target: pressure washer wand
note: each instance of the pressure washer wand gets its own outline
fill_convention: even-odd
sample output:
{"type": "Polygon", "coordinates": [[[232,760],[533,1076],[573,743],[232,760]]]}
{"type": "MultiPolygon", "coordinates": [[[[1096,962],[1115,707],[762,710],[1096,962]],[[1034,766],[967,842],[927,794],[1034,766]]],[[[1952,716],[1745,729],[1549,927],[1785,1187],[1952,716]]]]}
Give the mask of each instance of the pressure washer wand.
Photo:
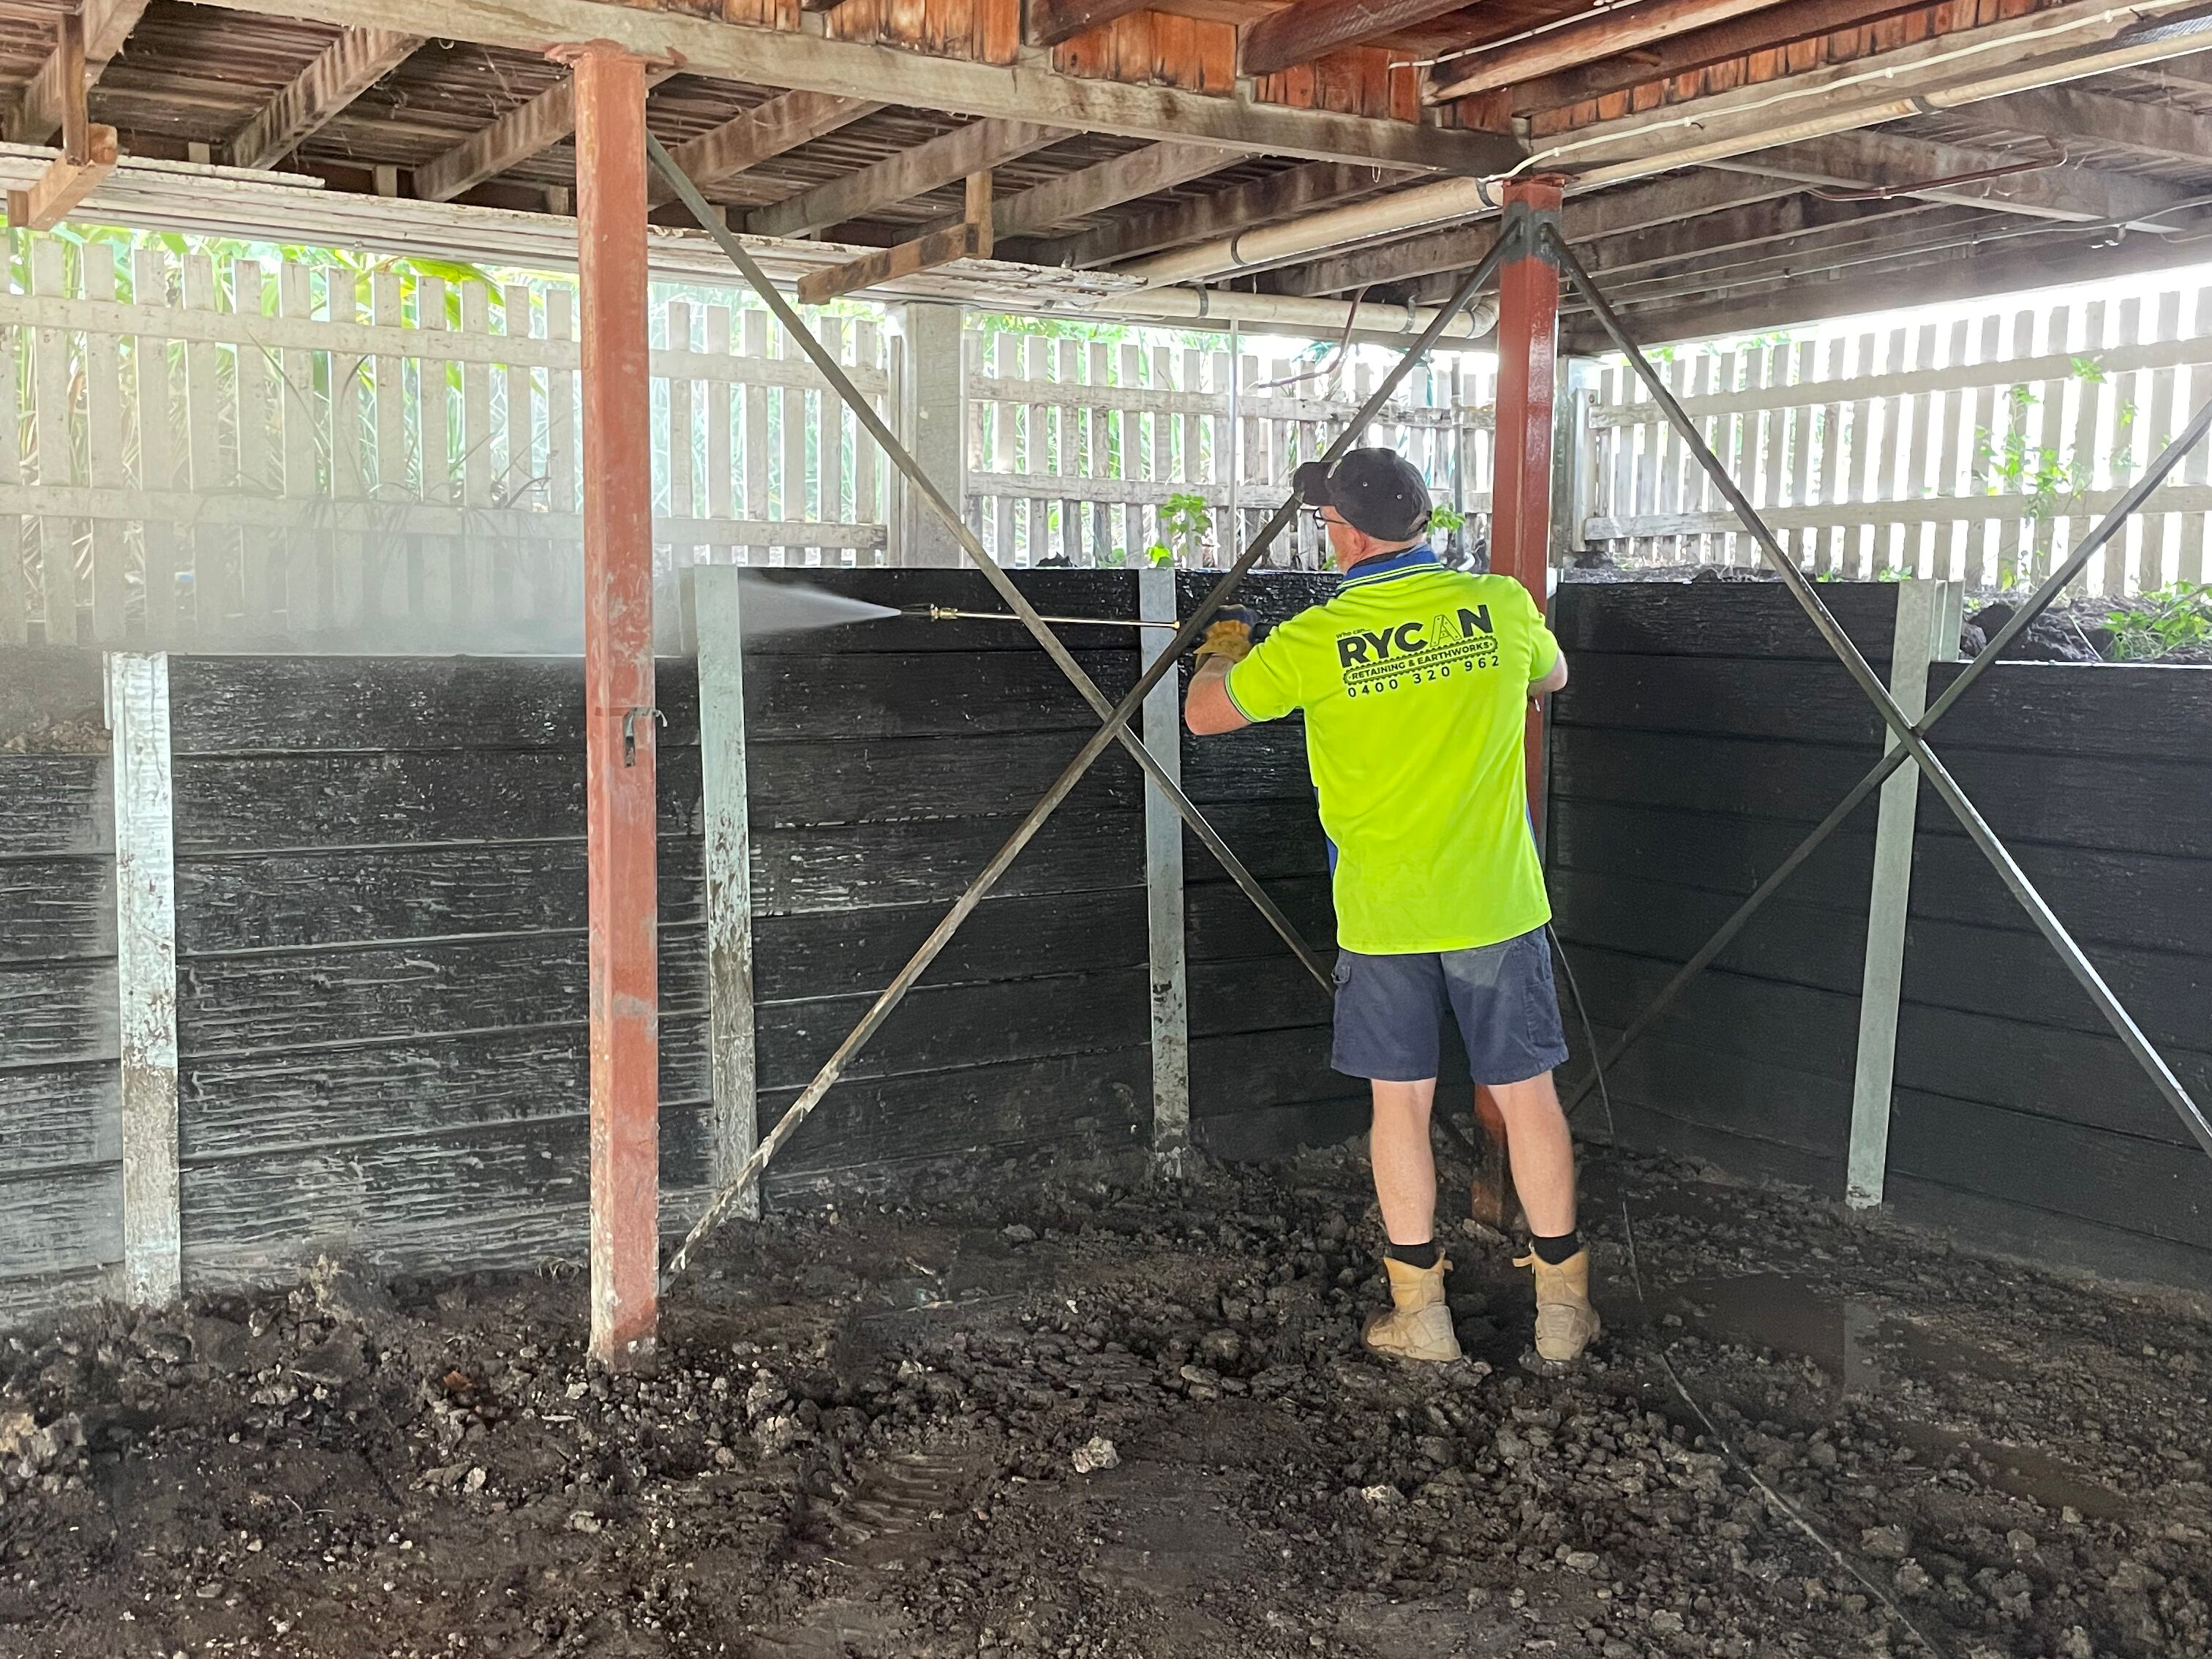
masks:
{"type": "MultiPolygon", "coordinates": [[[[904,607],[901,614],[934,621],[980,620],[1021,623],[1024,619],[1012,612],[982,612],[931,605],[904,607]]],[[[1145,628],[1175,629],[1180,624],[1173,621],[1146,621],[1121,618],[1043,616],[1038,619],[1045,623],[1065,625],[1145,628]]]]}

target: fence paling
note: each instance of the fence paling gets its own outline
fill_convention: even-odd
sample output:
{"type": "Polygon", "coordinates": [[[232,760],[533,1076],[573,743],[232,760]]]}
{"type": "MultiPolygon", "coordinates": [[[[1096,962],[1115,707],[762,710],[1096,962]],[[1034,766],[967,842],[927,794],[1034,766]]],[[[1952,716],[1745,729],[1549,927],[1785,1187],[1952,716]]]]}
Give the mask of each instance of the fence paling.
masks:
{"type": "MultiPolygon", "coordinates": [[[[33,425],[38,483],[70,483],[70,342],[58,328],[40,328],[32,337],[34,362],[33,381],[38,402],[33,425]]],[[[39,518],[30,577],[33,601],[46,621],[49,642],[75,641],[77,623],[70,527],[64,520],[39,518]]],[[[58,244],[40,243],[33,246],[31,273],[34,291],[51,294],[61,285],[62,251],[58,244]]]]}
{"type": "MultiPolygon", "coordinates": [[[[326,319],[301,313],[268,315],[227,310],[180,311],[172,306],[97,300],[60,292],[60,246],[41,240],[33,242],[33,272],[43,257],[55,263],[56,292],[35,287],[32,295],[0,291],[0,328],[46,327],[73,334],[97,333],[234,348],[251,346],[269,353],[289,348],[370,357],[384,355],[507,368],[573,370],[580,366],[580,346],[573,337],[446,331],[441,320],[362,321],[341,313],[326,319]],[[58,255],[40,256],[37,248],[56,246],[58,255]]],[[[779,360],[746,354],[733,359],[689,346],[653,351],[654,372],[703,380],[822,389],[825,383],[802,358],[779,360]]],[[[878,362],[855,366],[854,383],[873,396],[889,390],[888,374],[878,362]]],[[[165,269],[161,255],[141,252],[140,268],[165,269]]],[[[307,276],[325,268],[289,264],[285,267],[307,276]]],[[[417,278],[419,295],[438,278],[417,278]]],[[[557,285],[544,290],[546,296],[571,291],[557,285]]],[[[210,294],[216,268],[210,262],[210,294]]]]}
{"type": "MultiPolygon", "coordinates": [[[[1854,378],[1853,394],[1875,399],[1984,386],[1998,388],[2045,379],[2066,380],[2074,374],[2075,353],[2063,349],[2036,354],[2029,345],[2016,342],[2012,354],[2001,356],[1992,353],[1972,363],[1883,370],[1854,378]]],[[[2187,337],[2114,345],[2099,350],[2099,366],[2108,376],[2148,369],[2212,367],[2212,321],[2200,307],[2212,301],[2212,290],[2201,297],[2197,325],[2187,337]]],[[[1761,384],[1682,398],[1684,411],[1696,418],[1716,414],[1740,414],[1794,405],[1794,386],[1761,384]]],[[[1657,413],[1646,400],[1623,403],[1618,394],[1594,416],[1596,428],[1654,422],[1657,413]]],[[[1863,348],[1876,337],[1860,336],[1863,348]]],[[[2063,344],[2066,336],[2062,325],[2057,335],[2063,344]]],[[[2032,325],[2033,313],[2021,313],[2032,325]]]]}
{"type": "MultiPolygon", "coordinates": [[[[0,514],[0,645],[27,643],[33,611],[26,580],[27,569],[21,519],[14,514],[0,514]]],[[[20,434],[11,430],[5,443],[0,445],[0,489],[15,487],[21,479],[20,434]]],[[[15,330],[0,330],[0,374],[9,386],[17,386],[17,343],[15,330]]]]}
{"type": "MultiPolygon", "coordinates": [[[[2185,516],[2177,548],[2176,580],[2185,582],[2202,581],[2207,574],[2204,553],[2206,526],[2203,514],[2193,514],[2185,516]]],[[[2197,337],[2212,336],[2212,284],[2199,289],[2195,303],[2192,331],[2197,337]]],[[[2183,470],[2183,483],[2191,484],[2205,483],[2212,461],[2202,447],[2191,455],[2183,470]]],[[[2189,372],[2188,402],[2200,402],[2206,390],[2206,377],[2193,367],[2189,372]]]]}

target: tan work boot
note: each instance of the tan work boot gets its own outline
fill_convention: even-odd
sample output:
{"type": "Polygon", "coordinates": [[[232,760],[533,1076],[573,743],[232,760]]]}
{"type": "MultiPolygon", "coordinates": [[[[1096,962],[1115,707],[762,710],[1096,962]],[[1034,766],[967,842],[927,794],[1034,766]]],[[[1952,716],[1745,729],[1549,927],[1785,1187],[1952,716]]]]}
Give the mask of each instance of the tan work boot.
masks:
{"type": "Polygon", "coordinates": [[[1444,1277],[1451,1264],[1440,1255],[1436,1267],[1425,1270],[1386,1256],[1385,1263],[1395,1306],[1392,1311],[1373,1316],[1364,1328],[1363,1340],[1370,1352],[1398,1358],[1426,1363],[1445,1363],[1462,1358],[1444,1294],[1444,1277]]]}
{"type": "Polygon", "coordinates": [[[1535,1291],[1534,1346],[1539,1357],[1548,1363],[1563,1364],[1578,1359],[1589,1342],[1600,1334],[1602,1326],[1589,1297],[1589,1253],[1586,1247],[1557,1266],[1547,1263],[1533,1251],[1516,1260],[1515,1266],[1533,1268],[1535,1291]]]}

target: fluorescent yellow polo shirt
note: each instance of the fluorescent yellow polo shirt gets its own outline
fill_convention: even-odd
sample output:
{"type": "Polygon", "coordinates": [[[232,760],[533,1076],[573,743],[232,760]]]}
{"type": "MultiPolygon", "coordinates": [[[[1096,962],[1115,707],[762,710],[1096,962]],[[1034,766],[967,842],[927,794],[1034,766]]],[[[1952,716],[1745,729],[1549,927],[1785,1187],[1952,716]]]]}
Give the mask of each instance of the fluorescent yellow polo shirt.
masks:
{"type": "Polygon", "coordinates": [[[1541,927],[1551,915],[1528,823],[1523,756],[1528,687],[1552,671],[1560,651],[1528,592],[1511,578],[1450,571],[1424,549],[1357,564],[1333,598],[1282,623],[1228,674],[1227,692],[1240,712],[1255,722],[1304,711],[1310,767],[1324,829],[1338,851],[1333,885],[1340,945],[1365,955],[1445,951],[1491,945],[1541,927]]]}

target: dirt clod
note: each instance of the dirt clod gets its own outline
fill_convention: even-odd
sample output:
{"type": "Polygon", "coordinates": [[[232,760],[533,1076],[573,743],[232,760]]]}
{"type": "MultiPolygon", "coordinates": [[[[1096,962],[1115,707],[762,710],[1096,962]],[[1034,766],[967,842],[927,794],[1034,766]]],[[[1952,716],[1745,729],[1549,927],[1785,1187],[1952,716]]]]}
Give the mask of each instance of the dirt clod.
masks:
{"type": "Polygon", "coordinates": [[[1114,1443],[1103,1436],[1095,1436],[1074,1450],[1072,1459],[1073,1466],[1078,1474],[1087,1474],[1119,1467],[1121,1460],[1114,1443]]]}

